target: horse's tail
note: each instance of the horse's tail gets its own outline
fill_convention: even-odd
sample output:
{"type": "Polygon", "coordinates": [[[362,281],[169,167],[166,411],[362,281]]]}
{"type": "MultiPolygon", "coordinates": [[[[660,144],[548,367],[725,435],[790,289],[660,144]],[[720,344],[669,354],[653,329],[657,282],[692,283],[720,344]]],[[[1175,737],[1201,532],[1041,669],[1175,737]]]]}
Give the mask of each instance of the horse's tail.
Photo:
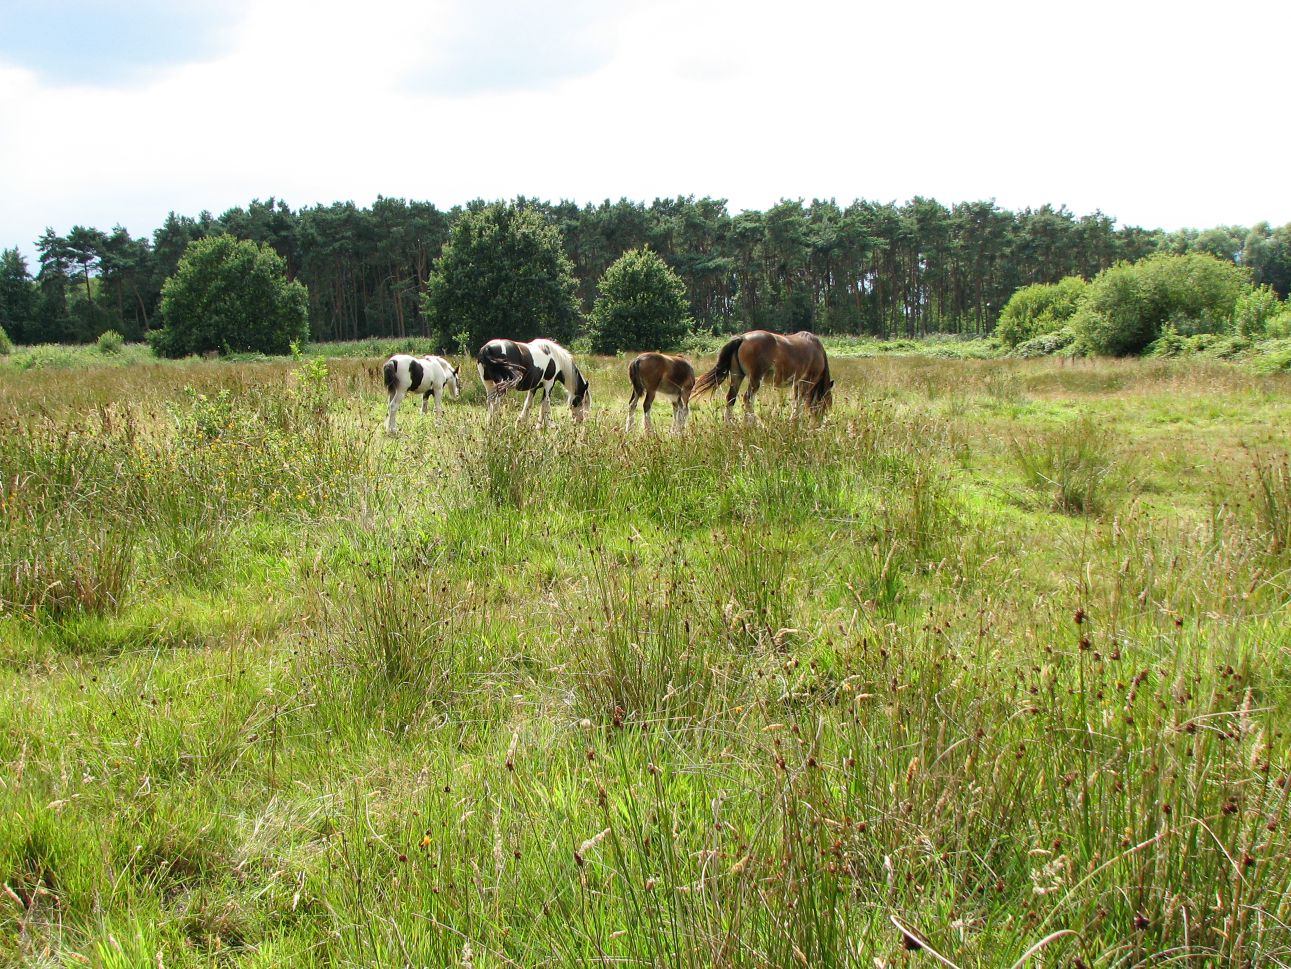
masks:
{"type": "Polygon", "coordinates": [[[398,365],[396,359],[392,358],[387,360],[383,367],[384,382],[388,393],[391,394],[395,393],[398,385],[398,365]]]}
{"type": "Polygon", "coordinates": [[[725,344],[719,353],[715,366],[698,378],[692,391],[692,397],[697,397],[712,391],[728,377],[733,369],[739,370],[739,363],[736,355],[744,339],[743,334],[733,338],[725,344]]]}
{"type": "Polygon", "coordinates": [[[633,360],[629,366],[629,377],[633,392],[633,398],[644,397],[646,389],[640,377],[640,357],[633,360]]]}
{"type": "Polygon", "coordinates": [[[491,345],[486,345],[477,353],[477,361],[481,369],[481,378],[494,381],[494,392],[499,394],[510,389],[524,379],[526,372],[524,367],[508,359],[504,353],[491,345]]]}

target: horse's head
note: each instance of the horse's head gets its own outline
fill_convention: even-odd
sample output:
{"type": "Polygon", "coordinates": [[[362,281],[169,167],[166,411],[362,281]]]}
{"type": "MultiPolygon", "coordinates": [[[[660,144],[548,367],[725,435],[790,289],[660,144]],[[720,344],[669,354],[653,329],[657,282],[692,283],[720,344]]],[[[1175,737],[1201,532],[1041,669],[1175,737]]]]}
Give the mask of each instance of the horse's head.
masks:
{"type": "Polygon", "coordinates": [[[575,390],[571,397],[571,407],[575,421],[580,422],[585,418],[590,410],[591,402],[590,387],[589,383],[580,371],[575,368],[575,390]]]}
{"type": "Polygon", "coordinates": [[[833,401],[833,397],[832,393],[835,381],[827,376],[826,376],[821,387],[815,396],[815,398],[811,403],[811,409],[823,415],[832,408],[833,401]]]}
{"type": "Polygon", "coordinates": [[[456,365],[451,366],[449,379],[447,381],[450,386],[453,399],[457,399],[460,397],[461,387],[459,367],[456,365]]]}

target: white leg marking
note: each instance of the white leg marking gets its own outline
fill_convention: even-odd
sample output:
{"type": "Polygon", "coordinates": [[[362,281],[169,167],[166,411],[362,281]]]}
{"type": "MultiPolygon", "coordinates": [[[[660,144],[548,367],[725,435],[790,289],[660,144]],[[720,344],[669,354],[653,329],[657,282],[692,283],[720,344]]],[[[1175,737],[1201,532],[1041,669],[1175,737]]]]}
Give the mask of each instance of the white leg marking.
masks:
{"type": "Polygon", "coordinates": [[[397,435],[396,420],[396,413],[401,403],[405,393],[403,390],[396,390],[394,394],[390,396],[388,406],[388,413],[386,423],[386,429],[388,434],[393,435],[397,435]]]}

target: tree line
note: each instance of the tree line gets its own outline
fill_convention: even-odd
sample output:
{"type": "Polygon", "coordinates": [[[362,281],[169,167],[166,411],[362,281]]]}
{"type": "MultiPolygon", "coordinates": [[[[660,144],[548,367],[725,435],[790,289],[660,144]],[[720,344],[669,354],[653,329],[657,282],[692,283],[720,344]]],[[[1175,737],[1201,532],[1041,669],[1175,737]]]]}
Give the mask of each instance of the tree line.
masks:
{"type": "MultiPolygon", "coordinates": [[[[514,206],[535,212],[558,233],[573,269],[579,311],[585,315],[597,300],[599,279],[625,252],[648,247],[660,256],[684,283],[692,321],[700,331],[719,333],[755,327],[888,337],[990,333],[1011,295],[1021,287],[1076,276],[1091,278],[1122,260],[1135,261],[1156,253],[1207,253],[1248,268],[1255,283],[1269,285],[1283,298],[1291,288],[1291,225],[1228,226],[1172,232],[1124,226],[1100,212],[1078,217],[1063,206],[1009,211],[988,200],[947,205],[921,197],[902,204],[858,200],[844,207],[833,201],[783,201],[765,211],[729,212],[724,199],[681,197],[645,203],[624,199],[594,204],[517,199],[514,206]]],[[[162,284],[173,274],[190,242],[222,234],[271,246],[307,291],[312,339],[328,340],[435,335],[423,299],[451,229],[463,213],[483,209],[484,200],[445,211],[427,202],[381,197],[368,209],[346,202],[293,210],[282,200],[255,201],[217,216],[205,211],[195,218],[172,213],[149,237],[135,237],[118,225],[109,232],[78,225],[62,236],[50,228],[36,242],[39,264],[31,268],[17,248],[0,252],[0,324],[17,343],[88,342],[109,329],[139,340],[157,326],[162,284]]]]}

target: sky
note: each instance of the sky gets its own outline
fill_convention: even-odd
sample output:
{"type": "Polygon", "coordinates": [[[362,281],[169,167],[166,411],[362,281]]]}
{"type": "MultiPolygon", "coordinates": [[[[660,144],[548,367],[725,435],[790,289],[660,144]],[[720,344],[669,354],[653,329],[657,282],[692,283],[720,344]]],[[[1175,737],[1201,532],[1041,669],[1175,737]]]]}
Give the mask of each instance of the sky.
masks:
{"type": "Polygon", "coordinates": [[[1064,204],[1079,216],[1099,209],[1124,225],[1167,228],[1291,222],[1291,133],[1285,43],[1291,32],[1291,2],[1090,0],[1080,5],[926,0],[921,3],[729,0],[140,0],[0,0],[0,248],[18,246],[29,257],[46,226],[62,234],[77,224],[147,236],[172,212],[195,216],[274,197],[295,208],[348,200],[367,207],[380,195],[430,201],[445,209],[475,199],[531,197],[589,202],[694,195],[727,199],[731,211],[769,208],[783,198],[896,201],[924,195],[945,203],[989,199],[1008,209],[1064,204]]]}

